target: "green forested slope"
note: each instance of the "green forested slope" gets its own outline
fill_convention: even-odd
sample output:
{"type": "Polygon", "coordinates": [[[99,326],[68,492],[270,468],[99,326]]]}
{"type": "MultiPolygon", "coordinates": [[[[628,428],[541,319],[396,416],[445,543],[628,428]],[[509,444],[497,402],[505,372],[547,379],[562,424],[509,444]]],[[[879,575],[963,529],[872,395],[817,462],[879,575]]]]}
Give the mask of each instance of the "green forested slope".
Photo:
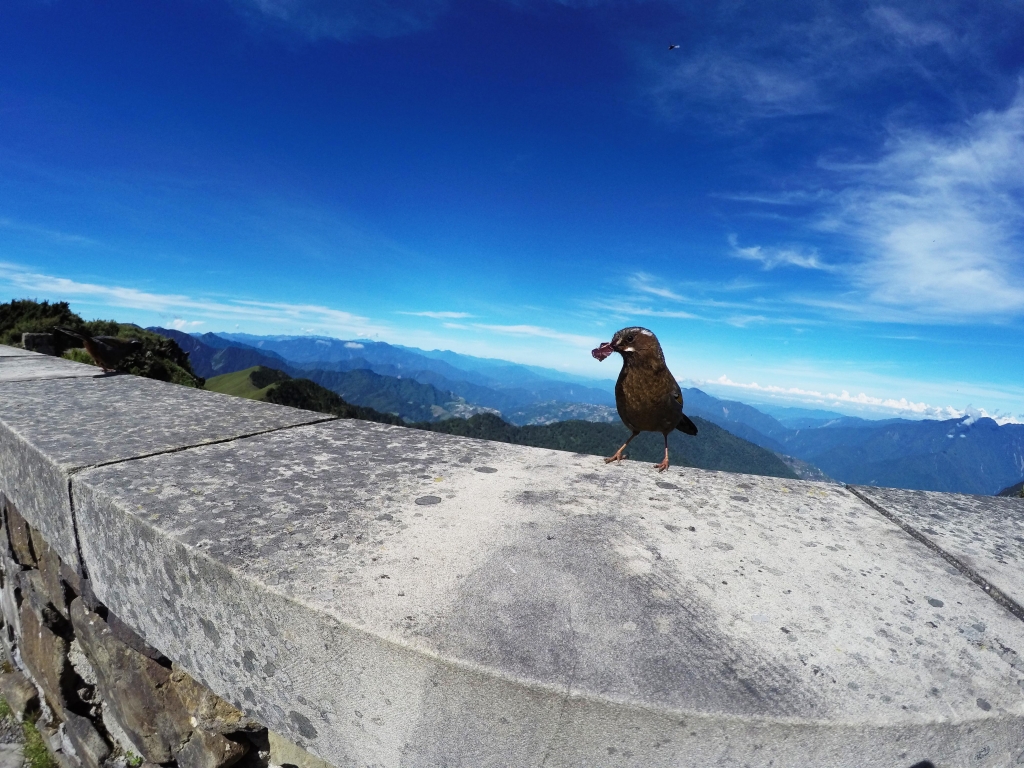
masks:
{"type": "Polygon", "coordinates": [[[400,418],[365,407],[350,404],[333,392],[307,379],[294,379],[281,371],[261,366],[256,366],[245,370],[214,377],[206,381],[206,389],[217,392],[259,400],[329,414],[343,418],[354,418],[390,424],[405,424],[400,418]]]}
{"type": "MultiPolygon", "coordinates": [[[[449,419],[445,421],[410,425],[421,429],[483,439],[604,456],[611,456],[630,435],[623,425],[580,421],[566,421],[547,425],[516,427],[491,414],[480,414],[467,419],[449,419]]],[[[796,479],[796,475],[774,454],[735,436],[715,425],[698,417],[693,419],[700,432],[695,438],[674,431],[669,438],[670,462],[675,465],[796,479]]],[[[632,442],[627,452],[628,458],[655,463],[662,459],[663,441],[661,434],[643,433],[632,442]]]]}

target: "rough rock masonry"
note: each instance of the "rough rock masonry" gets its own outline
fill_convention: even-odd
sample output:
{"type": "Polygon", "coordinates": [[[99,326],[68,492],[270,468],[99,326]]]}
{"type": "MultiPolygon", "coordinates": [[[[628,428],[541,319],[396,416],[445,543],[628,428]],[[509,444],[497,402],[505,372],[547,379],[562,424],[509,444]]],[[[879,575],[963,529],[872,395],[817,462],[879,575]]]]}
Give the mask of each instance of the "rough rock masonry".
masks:
{"type": "Polygon", "coordinates": [[[12,503],[0,494],[0,582],[2,586],[3,648],[6,658],[0,678],[0,691],[18,720],[38,717],[37,726],[60,768],[91,768],[163,764],[187,768],[264,768],[269,764],[319,768],[327,764],[270,731],[204,687],[144,640],[94,597],[89,582],[63,563],[41,535],[24,520],[12,503]]]}

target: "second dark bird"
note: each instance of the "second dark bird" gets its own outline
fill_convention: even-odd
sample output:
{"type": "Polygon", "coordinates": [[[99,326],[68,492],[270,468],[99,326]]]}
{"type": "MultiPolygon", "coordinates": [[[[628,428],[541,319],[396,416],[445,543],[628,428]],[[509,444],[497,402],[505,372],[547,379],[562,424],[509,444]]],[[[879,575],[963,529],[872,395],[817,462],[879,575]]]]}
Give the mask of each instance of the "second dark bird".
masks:
{"type": "Polygon", "coordinates": [[[67,328],[55,327],[56,331],[81,341],[86,351],[104,372],[113,372],[126,357],[142,349],[142,343],[136,339],[128,339],[110,336],[94,336],[67,328]]]}
{"type": "Polygon", "coordinates": [[[660,344],[652,331],[641,327],[629,327],[616,332],[611,341],[604,343],[592,351],[592,355],[601,362],[615,351],[623,357],[623,365],[615,386],[616,406],[621,419],[632,435],[607,462],[621,461],[628,443],[643,431],[662,432],[665,442],[664,460],[654,467],[662,472],[669,467],[668,435],[676,429],[687,434],[697,435],[697,427],[683,412],[683,399],[680,387],[668,368],[660,344]]]}

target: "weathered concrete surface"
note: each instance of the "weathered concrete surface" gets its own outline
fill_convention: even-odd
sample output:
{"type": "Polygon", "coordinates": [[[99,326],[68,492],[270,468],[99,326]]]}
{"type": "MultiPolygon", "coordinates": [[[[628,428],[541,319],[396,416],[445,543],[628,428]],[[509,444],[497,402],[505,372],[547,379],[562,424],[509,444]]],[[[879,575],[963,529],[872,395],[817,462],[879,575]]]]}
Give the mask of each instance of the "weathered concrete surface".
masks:
{"type": "Polygon", "coordinates": [[[47,355],[38,355],[33,352],[23,356],[0,356],[0,383],[7,382],[28,381],[103,376],[102,370],[97,367],[47,355]]]}
{"type": "Polygon", "coordinates": [[[15,347],[4,345],[0,345],[0,357],[41,357],[40,353],[35,352],[17,347],[15,347]]]}
{"type": "Polygon", "coordinates": [[[1007,766],[1024,754],[1024,677],[1017,653],[1024,648],[1024,626],[942,558],[840,486],[674,468],[659,476],[645,463],[606,467],[598,458],[470,440],[344,420],[85,471],[73,483],[83,550],[99,598],[193,676],[268,726],[337,766],[886,766],[1007,766]]]}
{"type": "Polygon", "coordinates": [[[122,375],[109,377],[0,382],[0,487],[28,522],[40,531],[64,562],[76,567],[78,560],[68,489],[69,476],[82,468],[324,419],[322,414],[216,394],[134,376],[122,375]]]}
{"type": "Polygon", "coordinates": [[[935,546],[964,564],[1019,605],[1024,605],[1024,499],[980,496],[856,486],[854,490],[935,546]]]}

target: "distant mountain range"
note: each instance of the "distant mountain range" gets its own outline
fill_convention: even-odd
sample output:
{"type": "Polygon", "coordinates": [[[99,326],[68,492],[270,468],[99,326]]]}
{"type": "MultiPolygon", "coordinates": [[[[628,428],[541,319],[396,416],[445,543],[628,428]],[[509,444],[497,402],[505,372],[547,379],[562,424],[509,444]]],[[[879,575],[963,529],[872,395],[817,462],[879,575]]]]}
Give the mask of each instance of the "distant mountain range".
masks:
{"type": "MultiPolygon", "coordinates": [[[[579,420],[619,426],[614,406],[613,381],[589,381],[546,369],[440,351],[426,351],[365,340],[344,340],[309,337],[262,337],[222,334],[191,335],[156,327],[152,330],[175,339],[189,354],[195,372],[205,378],[260,365],[314,381],[355,404],[423,423],[490,412],[514,426],[537,426],[579,420]]],[[[774,453],[801,477],[914,489],[994,494],[1024,478],[1024,425],[999,425],[990,419],[924,420],[893,419],[872,421],[821,410],[766,406],[763,410],[741,402],[716,398],[694,387],[684,389],[685,412],[721,427],[736,436],[774,453]]]]}
{"type": "Polygon", "coordinates": [[[746,404],[714,398],[697,389],[685,389],[684,394],[687,411],[701,416],[762,447],[809,462],[833,478],[847,483],[988,495],[993,494],[1024,477],[1024,424],[999,425],[992,419],[961,418],[941,421],[894,419],[874,421],[835,414],[835,418],[814,418],[795,416],[788,419],[790,426],[746,404]]]}
{"type": "MultiPolygon", "coordinates": [[[[496,441],[603,456],[612,455],[630,434],[622,425],[575,420],[568,420],[546,425],[517,426],[507,423],[494,413],[481,413],[467,419],[459,418],[404,424],[409,427],[496,441]]],[[[370,408],[353,405],[331,391],[308,379],[295,379],[280,370],[257,366],[251,368],[210,378],[205,387],[213,391],[322,412],[342,417],[396,424],[402,424],[402,419],[370,408]]],[[[797,475],[773,453],[741,439],[697,417],[700,440],[674,432],[670,437],[670,460],[676,465],[795,479],[797,475]]],[[[663,444],[660,435],[646,434],[630,443],[629,458],[653,463],[662,459],[663,444]]]]}

